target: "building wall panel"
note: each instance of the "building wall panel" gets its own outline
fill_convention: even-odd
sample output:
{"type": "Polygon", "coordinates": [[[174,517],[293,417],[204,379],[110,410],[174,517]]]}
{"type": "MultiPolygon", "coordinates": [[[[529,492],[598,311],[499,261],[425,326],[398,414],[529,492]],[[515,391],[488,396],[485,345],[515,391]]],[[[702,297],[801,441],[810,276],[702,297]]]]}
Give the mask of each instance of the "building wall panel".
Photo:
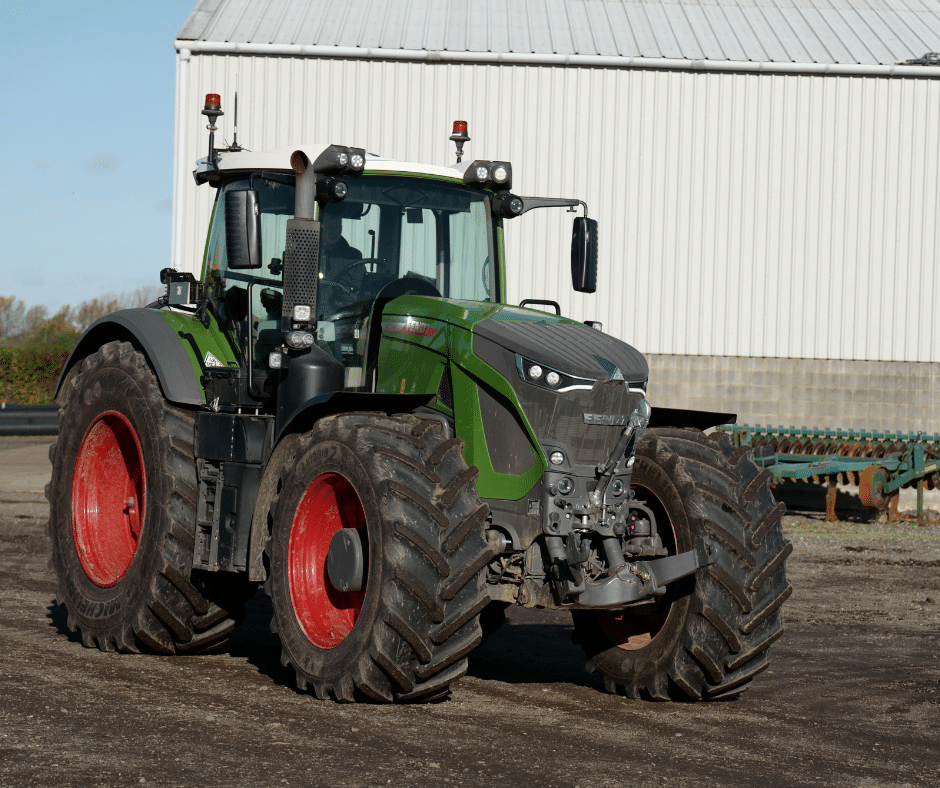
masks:
{"type": "MultiPolygon", "coordinates": [[[[664,355],[940,362],[940,337],[933,315],[938,275],[933,271],[940,242],[940,80],[771,75],[208,55],[193,55],[188,64],[182,115],[187,149],[180,165],[187,174],[206,149],[205,118],[199,114],[205,92],[221,93],[225,111],[217,137],[230,139],[236,77],[239,94],[239,142],[257,151],[302,142],[347,143],[402,160],[453,163],[450,123],[460,117],[471,124],[467,157],[512,160],[517,193],[581,198],[600,222],[602,267],[597,295],[572,294],[568,269],[570,214],[540,210],[508,223],[509,297],[554,298],[574,318],[603,320],[605,329],[649,353],[664,355]]],[[[181,268],[198,271],[213,193],[184,180],[181,268]]]]}

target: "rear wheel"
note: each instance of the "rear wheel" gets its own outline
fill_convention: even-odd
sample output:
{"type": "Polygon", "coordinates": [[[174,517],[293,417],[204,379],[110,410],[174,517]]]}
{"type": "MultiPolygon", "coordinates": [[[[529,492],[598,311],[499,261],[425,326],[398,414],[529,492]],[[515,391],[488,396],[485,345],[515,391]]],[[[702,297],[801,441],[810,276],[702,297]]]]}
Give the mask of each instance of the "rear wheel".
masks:
{"type": "Polygon", "coordinates": [[[408,415],[350,414],[324,418],[301,440],[281,475],[279,492],[271,507],[270,572],[266,588],[275,609],[272,627],[282,640],[282,662],[294,668],[298,686],[319,696],[345,702],[367,699],[383,702],[431,699],[447,692],[451,683],[466,672],[466,655],[481,642],[479,616],[488,601],[482,570],[492,555],[484,536],[484,521],[489,512],[476,495],[477,470],[468,468],[462,457],[463,442],[443,436],[441,423],[408,415]]]}
{"type": "Polygon", "coordinates": [[[192,570],[197,482],[193,451],[194,415],[166,403],[145,358],[128,343],[111,342],[86,358],[65,381],[64,404],[59,413],[59,436],[50,453],[54,472],[47,493],[50,503],[49,535],[52,545],[51,567],[58,579],[57,601],[67,607],[69,630],[81,632],[83,643],[107,651],[176,653],[214,650],[226,642],[255,586],[236,576],[209,576],[192,570]]]}
{"type": "Polygon", "coordinates": [[[720,432],[709,437],[692,430],[652,429],[645,432],[637,450],[632,482],[636,497],[654,512],[661,538],[671,554],[692,549],[699,534],[707,537],[717,549],[717,562],[669,585],[666,594],[644,609],[613,611],[574,611],[575,637],[588,655],[587,670],[602,674],[608,691],[661,700],[715,698],[744,691],[754,676],[769,665],[769,647],[784,631],[780,608],[791,592],[783,563],[793,548],[783,537],[781,520],[785,507],[775,502],[769,488],[770,472],[758,470],[750,458],[750,448],[735,449],[720,432]]]}

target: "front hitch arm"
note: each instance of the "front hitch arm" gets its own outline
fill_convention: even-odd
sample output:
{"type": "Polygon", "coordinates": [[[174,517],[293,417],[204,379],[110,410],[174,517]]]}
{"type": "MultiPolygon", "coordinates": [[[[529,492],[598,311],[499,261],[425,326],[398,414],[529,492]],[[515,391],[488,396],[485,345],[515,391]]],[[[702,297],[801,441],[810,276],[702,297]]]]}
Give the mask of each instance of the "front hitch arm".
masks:
{"type": "Polygon", "coordinates": [[[699,537],[694,548],[686,552],[650,561],[640,561],[627,563],[612,576],[595,583],[587,582],[585,590],[577,596],[577,607],[588,608],[616,609],[648,597],[664,594],[666,585],[681,578],[693,574],[697,569],[716,563],[716,551],[714,545],[703,537],[699,537]]]}

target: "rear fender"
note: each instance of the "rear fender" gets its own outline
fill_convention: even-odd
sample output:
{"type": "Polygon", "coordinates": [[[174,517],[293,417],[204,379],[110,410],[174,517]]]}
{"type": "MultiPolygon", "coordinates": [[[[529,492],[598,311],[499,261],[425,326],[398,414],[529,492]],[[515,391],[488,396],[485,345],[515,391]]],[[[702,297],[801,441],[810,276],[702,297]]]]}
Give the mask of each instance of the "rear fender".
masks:
{"type": "Polygon", "coordinates": [[[56,402],[67,374],[77,363],[110,341],[128,341],[144,353],[156,375],[163,395],[170,402],[181,405],[204,405],[205,396],[193,358],[184,345],[183,340],[156,309],[139,308],[122,310],[103,317],[91,325],[81,337],[65,363],[56,388],[56,402]]]}

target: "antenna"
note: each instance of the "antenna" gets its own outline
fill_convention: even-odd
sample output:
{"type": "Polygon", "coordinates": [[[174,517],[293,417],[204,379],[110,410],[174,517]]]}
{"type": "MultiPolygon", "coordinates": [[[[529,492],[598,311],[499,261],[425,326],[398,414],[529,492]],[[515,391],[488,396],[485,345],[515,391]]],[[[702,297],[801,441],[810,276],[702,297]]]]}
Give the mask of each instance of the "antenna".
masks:
{"type": "MultiPolygon", "coordinates": [[[[236,88],[234,96],[233,140],[231,148],[241,150],[240,146],[238,145],[237,138],[238,108],[238,93],[236,88]]],[[[236,86],[237,84],[237,76],[236,78],[236,86]]]]}
{"type": "Polygon", "coordinates": [[[235,79],[234,105],[233,134],[232,144],[222,150],[229,152],[237,152],[247,150],[239,145],[237,141],[238,109],[237,73],[235,79]]]}

